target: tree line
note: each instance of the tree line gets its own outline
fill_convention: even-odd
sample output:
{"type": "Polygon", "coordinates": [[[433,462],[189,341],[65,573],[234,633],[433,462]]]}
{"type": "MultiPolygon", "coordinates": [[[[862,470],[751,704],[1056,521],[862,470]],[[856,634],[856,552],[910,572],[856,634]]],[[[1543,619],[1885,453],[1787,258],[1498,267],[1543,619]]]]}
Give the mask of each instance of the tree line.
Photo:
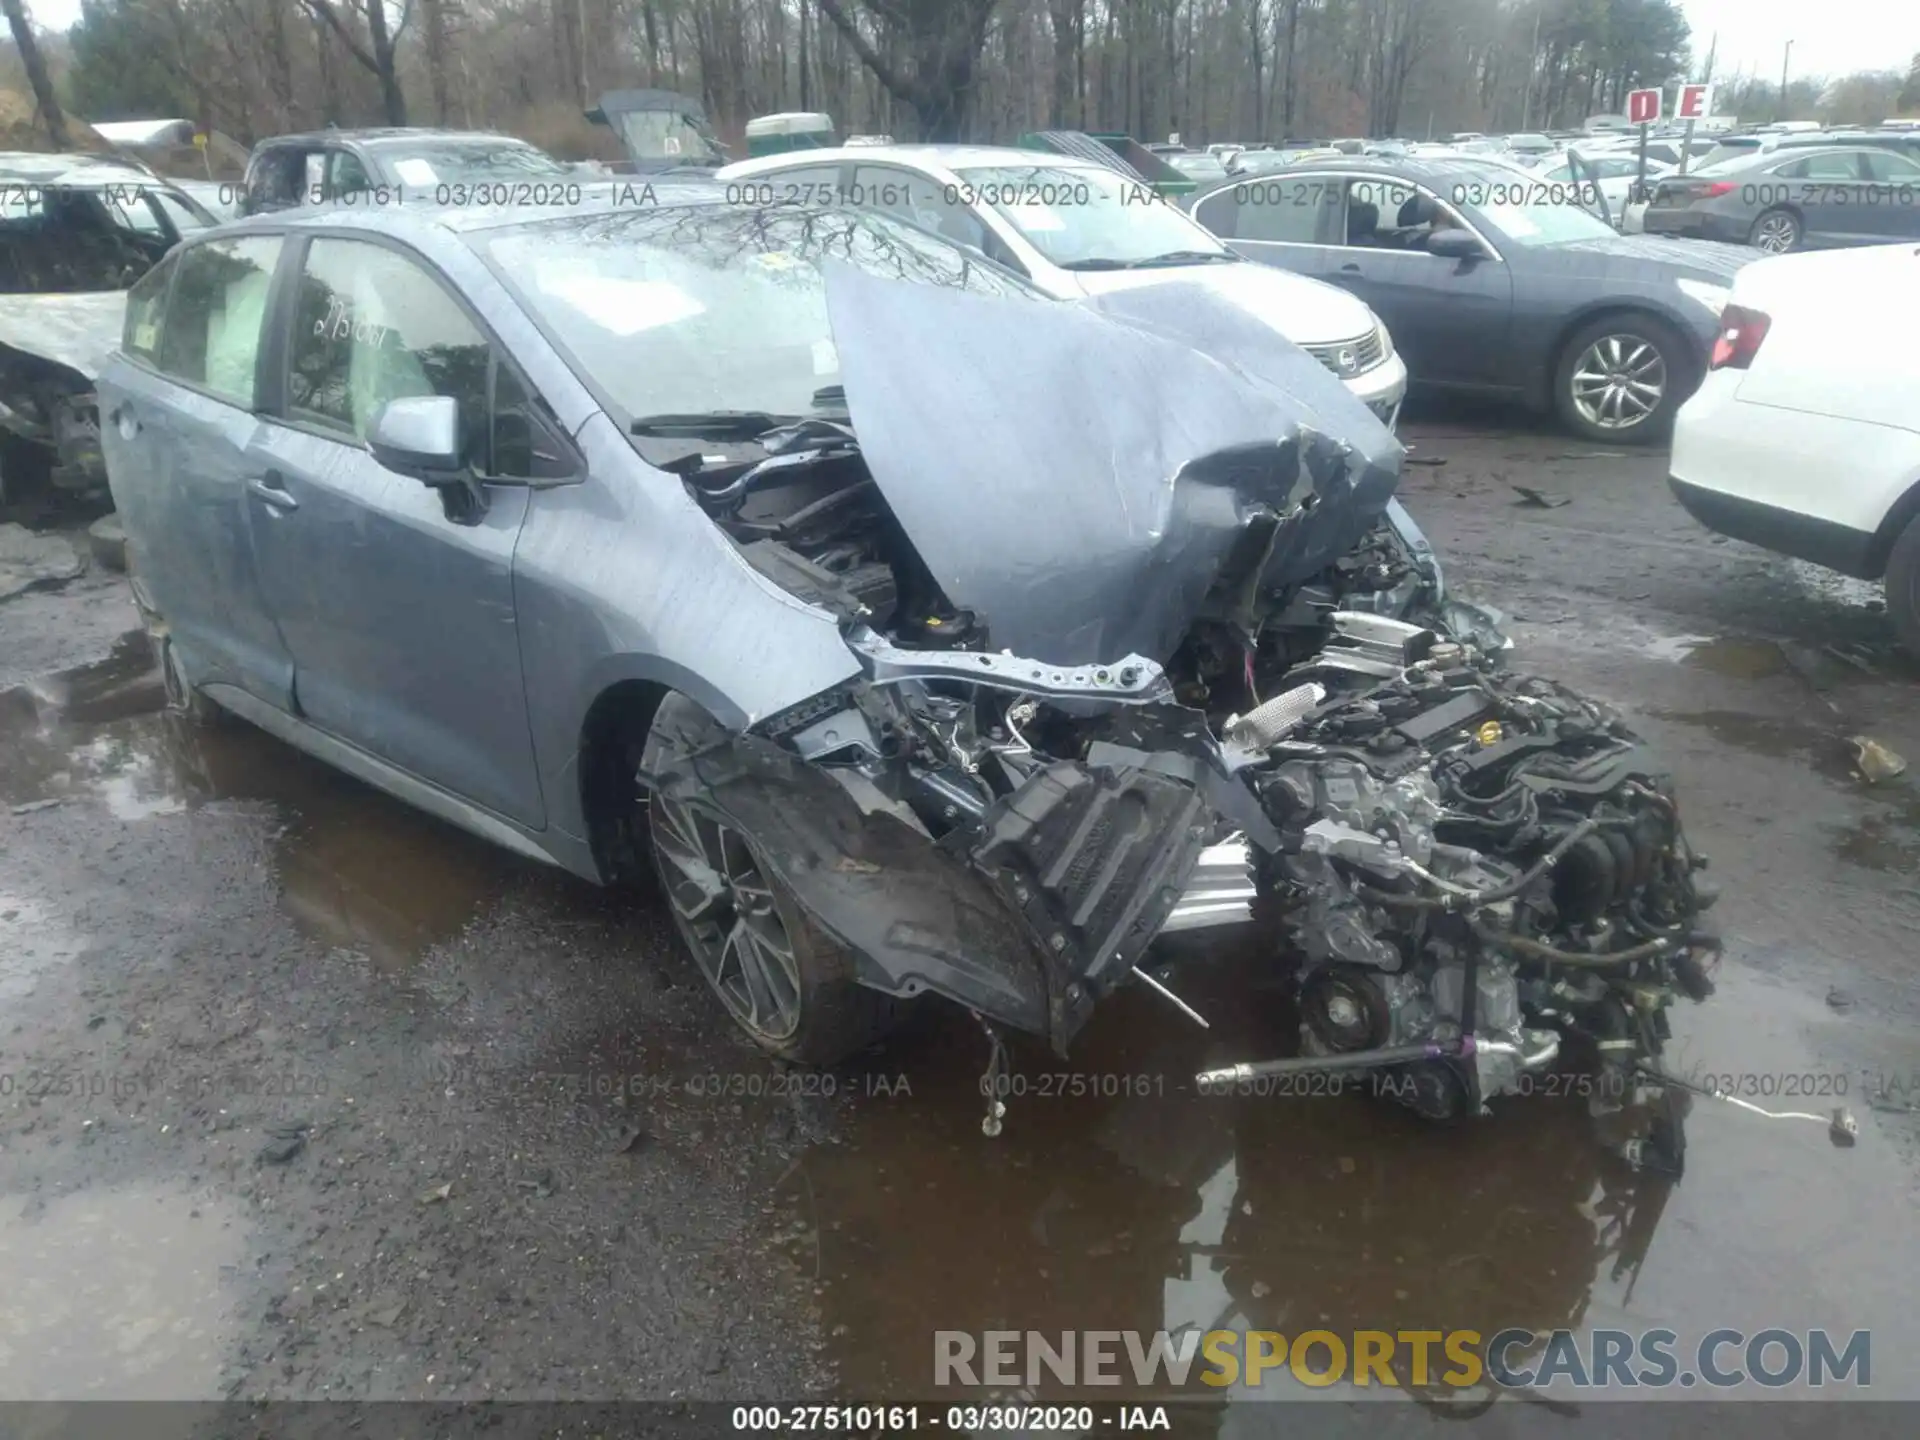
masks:
{"type": "MultiPolygon", "coordinates": [[[[1623,107],[1625,92],[1710,70],[1674,0],[83,0],[81,18],[55,57],[63,100],[87,119],[186,116],[249,143],[266,135],[333,124],[437,124],[508,129],[566,156],[607,152],[581,113],[602,91],[639,86],[672,89],[699,99],[723,136],[734,137],[754,114],[825,109],[845,131],[942,140],[1010,140],[1028,129],[1069,128],[1199,142],[1363,135],[1408,137],[1562,127],[1623,107]]],[[[1851,122],[1920,107],[1920,56],[1910,73],[1867,74],[1830,85],[1804,78],[1782,95],[1764,79],[1733,79],[1719,108],[1752,120],[1842,108],[1851,122]]]]}

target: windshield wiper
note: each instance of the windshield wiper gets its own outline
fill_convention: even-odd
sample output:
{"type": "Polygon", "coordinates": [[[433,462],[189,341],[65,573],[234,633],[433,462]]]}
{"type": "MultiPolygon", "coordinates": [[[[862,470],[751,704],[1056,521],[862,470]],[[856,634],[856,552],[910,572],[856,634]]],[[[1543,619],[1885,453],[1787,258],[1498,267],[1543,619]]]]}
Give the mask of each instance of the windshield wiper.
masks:
{"type": "Polygon", "coordinates": [[[1154,268],[1239,260],[1239,256],[1227,251],[1176,250],[1131,262],[1128,268],[1154,268]]]}
{"type": "Polygon", "coordinates": [[[773,414],[769,412],[748,410],[716,410],[707,412],[657,414],[636,419],[629,425],[629,433],[638,436],[686,437],[720,440],[752,440],[772,430],[795,423],[803,417],[773,414]]]}
{"type": "Polygon", "coordinates": [[[1093,257],[1062,263],[1059,268],[1070,271],[1101,271],[1178,266],[1226,260],[1239,260],[1239,256],[1227,251],[1176,250],[1157,255],[1133,259],[1121,259],[1110,257],[1093,257]]]}

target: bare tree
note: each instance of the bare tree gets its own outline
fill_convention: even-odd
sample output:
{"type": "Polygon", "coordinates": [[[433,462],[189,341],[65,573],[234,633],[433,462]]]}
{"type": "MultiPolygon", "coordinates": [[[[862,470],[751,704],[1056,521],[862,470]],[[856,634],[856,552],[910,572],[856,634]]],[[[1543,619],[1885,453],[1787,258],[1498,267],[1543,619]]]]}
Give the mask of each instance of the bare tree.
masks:
{"type": "Polygon", "coordinates": [[[389,31],[385,0],[346,0],[353,10],[364,18],[368,39],[364,45],[347,23],[333,0],[302,0],[310,12],[323,21],[357,62],[377,79],[381,92],[386,124],[402,127],[408,123],[405,99],[396,68],[396,48],[412,16],[413,0],[405,0],[396,26],[389,31]]]}
{"type": "Polygon", "coordinates": [[[955,141],[963,135],[973,96],[976,69],[996,0],[819,0],[820,7],[885,90],[915,111],[922,140],[955,141]],[[878,31],[877,41],[864,33],[856,20],[854,4],[878,31]],[[905,50],[910,59],[902,63],[886,52],[905,50]]]}
{"type": "Polygon", "coordinates": [[[0,0],[4,6],[16,45],[41,117],[55,150],[67,150],[70,143],[66,122],[22,0],[0,0]]]}
{"type": "Polygon", "coordinates": [[[448,125],[451,112],[449,87],[451,67],[448,10],[457,0],[418,0],[423,17],[423,36],[435,122],[442,126],[448,125]]]}

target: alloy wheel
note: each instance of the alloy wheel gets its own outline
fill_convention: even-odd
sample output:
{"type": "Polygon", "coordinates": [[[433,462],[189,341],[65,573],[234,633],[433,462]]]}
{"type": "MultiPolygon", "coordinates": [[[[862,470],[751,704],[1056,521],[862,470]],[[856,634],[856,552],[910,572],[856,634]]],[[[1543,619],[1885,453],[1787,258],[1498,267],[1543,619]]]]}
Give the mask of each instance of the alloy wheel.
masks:
{"type": "Polygon", "coordinates": [[[737,1022],[756,1035],[775,1043],[792,1038],[801,1021],[800,980],[792,940],[778,907],[769,877],[744,837],[707,812],[655,795],[650,798],[651,836],[669,904],[701,970],[737,1022]]]}
{"type": "Polygon", "coordinates": [[[1789,253],[1795,246],[1798,239],[1798,227],[1792,216],[1784,213],[1775,213],[1762,217],[1755,227],[1752,241],[1755,247],[1773,254],[1789,253]]]}
{"type": "Polygon", "coordinates": [[[1597,339],[1582,355],[1571,376],[1571,397],[1576,411],[1590,424],[1602,430],[1626,431],[1645,423],[1660,407],[1667,393],[1668,372],[1665,358],[1655,344],[1635,334],[1611,334],[1597,339]]]}

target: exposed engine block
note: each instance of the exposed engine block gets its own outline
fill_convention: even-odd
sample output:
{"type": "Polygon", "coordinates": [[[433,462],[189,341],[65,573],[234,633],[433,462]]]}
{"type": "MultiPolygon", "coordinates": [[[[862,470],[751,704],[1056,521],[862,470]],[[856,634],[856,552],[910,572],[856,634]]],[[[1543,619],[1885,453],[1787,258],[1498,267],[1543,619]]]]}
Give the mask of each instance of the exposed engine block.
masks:
{"type": "Polygon", "coordinates": [[[1290,690],[1261,708],[1299,711],[1280,734],[1264,733],[1250,779],[1285,842],[1268,867],[1287,934],[1303,962],[1299,993],[1304,1056],[1377,1056],[1401,1081],[1389,1091],[1434,1118],[1449,1118],[1524,1086],[1523,1076],[1554,1063],[1563,1031],[1584,1032],[1608,1058],[1624,1064],[1665,1037],[1664,1004],[1675,985],[1698,998],[1710,986],[1698,959],[1696,858],[1687,846],[1665,778],[1634,734],[1604,708],[1543,680],[1505,676],[1469,647],[1437,641],[1432,632],[1375,616],[1335,617],[1336,641],[1289,676],[1290,690]]]}

